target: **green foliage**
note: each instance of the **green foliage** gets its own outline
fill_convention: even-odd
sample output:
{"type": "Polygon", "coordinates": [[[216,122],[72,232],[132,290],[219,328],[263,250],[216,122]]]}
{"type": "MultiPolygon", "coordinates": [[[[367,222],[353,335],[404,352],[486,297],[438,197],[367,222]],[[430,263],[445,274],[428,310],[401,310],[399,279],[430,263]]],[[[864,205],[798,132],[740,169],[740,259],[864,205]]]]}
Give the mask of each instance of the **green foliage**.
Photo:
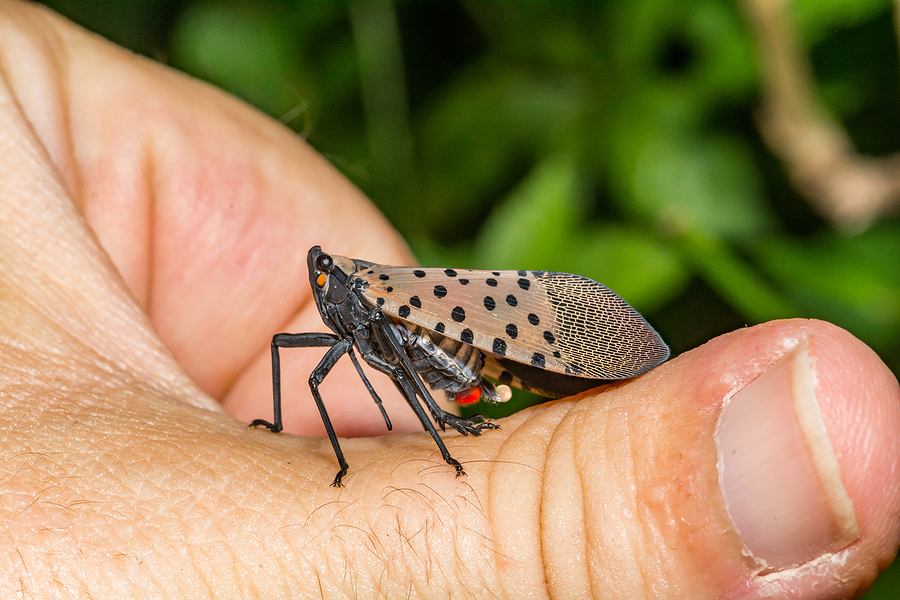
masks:
{"type": "MultiPolygon", "coordinates": [[[[897,373],[900,369],[900,221],[886,218],[869,231],[854,236],[834,231],[791,187],[784,170],[762,143],[754,118],[761,87],[752,34],[736,5],[722,0],[618,0],[591,3],[427,2],[346,1],[249,3],[236,0],[105,1],[84,3],[61,0],[47,4],[102,34],[220,86],[292,126],[358,184],[405,235],[424,264],[439,266],[564,270],[583,274],[608,284],[647,316],[677,353],[697,344],[696,331],[712,336],[740,325],[793,316],[823,318],[846,328],[872,346],[897,373]]],[[[790,3],[805,51],[812,57],[822,99],[862,149],[896,153],[900,130],[896,100],[900,87],[889,0],[802,0],[790,3]]],[[[871,598],[896,597],[896,575],[887,574],[870,594],[871,598]]],[[[531,400],[522,395],[510,403],[516,410],[531,400]]]]}

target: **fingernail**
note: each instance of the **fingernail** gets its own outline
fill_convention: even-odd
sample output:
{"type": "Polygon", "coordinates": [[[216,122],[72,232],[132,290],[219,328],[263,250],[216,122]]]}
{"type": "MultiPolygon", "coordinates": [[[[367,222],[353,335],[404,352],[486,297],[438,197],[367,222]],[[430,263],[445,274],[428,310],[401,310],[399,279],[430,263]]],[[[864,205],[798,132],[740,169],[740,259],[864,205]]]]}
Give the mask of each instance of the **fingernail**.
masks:
{"type": "Polygon", "coordinates": [[[776,571],[804,564],[822,555],[843,549],[860,536],[852,502],[841,480],[839,464],[819,409],[807,343],[803,342],[753,381],[734,394],[724,407],[717,426],[718,464],[719,479],[730,518],[744,545],[746,553],[760,570],[776,571]]]}

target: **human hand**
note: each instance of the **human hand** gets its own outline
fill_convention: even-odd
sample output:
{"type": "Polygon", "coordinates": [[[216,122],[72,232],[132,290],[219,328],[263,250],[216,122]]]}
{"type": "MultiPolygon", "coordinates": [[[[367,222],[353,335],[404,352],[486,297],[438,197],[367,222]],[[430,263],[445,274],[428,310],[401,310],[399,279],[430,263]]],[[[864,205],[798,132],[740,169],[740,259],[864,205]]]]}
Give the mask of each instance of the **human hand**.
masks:
{"type": "MultiPolygon", "coordinates": [[[[406,247],[363,196],[289,131],[220,92],[111,46],[36,6],[0,2],[0,57],[4,81],[0,143],[0,433],[2,456],[0,597],[378,596],[615,597],[843,597],[859,593],[897,552],[900,397],[896,379],[869,349],[841,329],[816,321],[775,322],[725,335],[634,380],[520,412],[479,438],[444,435],[452,454],[465,465],[469,476],[457,479],[424,433],[347,440],[342,444],[352,469],[340,491],[327,486],[337,468],[328,440],[247,430],[246,421],[272,414],[268,344],[274,332],[324,330],[307,289],[305,250],[316,243],[335,253],[391,264],[410,263],[406,247]],[[719,483],[718,452],[726,469],[724,495],[719,483]],[[758,464],[734,461],[758,448],[758,464]],[[754,433],[745,446],[736,446],[740,432],[754,433]],[[746,543],[758,560],[741,554],[746,543]],[[734,470],[746,475],[731,485],[734,470]]],[[[339,435],[381,435],[385,426],[347,360],[322,388],[339,435]]],[[[293,433],[318,434],[323,430],[305,382],[321,353],[299,349],[284,356],[285,426],[293,433]]],[[[413,414],[380,375],[371,375],[399,432],[421,430],[413,414]]]]}

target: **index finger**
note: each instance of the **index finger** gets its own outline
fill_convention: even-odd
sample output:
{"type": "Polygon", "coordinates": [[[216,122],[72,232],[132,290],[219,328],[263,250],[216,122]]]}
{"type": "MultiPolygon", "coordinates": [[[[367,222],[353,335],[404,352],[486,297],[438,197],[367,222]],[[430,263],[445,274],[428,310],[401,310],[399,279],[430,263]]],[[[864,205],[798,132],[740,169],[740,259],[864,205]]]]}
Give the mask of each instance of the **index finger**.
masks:
{"type": "MultiPolygon", "coordinates": [[[[270,380],[265,363],[272,334],[286,329],[323,328],[310,301],[305,262],[306,249],[316,243],[342,254],[407,265],[411,259],[403,242],[364,196],[301,139],[280,124],[214,88],[122,50],[45,10],[12,4],[3,6],[3,45],[10,84],[22,110],[87,223],[136,300],[149,317],[165,344],[204,391],[220,400],[226,396],[239,413],[270,411],[270,380]]],[[[302,389],[315,356],[303,356],[285,385],[302,389]]]]}

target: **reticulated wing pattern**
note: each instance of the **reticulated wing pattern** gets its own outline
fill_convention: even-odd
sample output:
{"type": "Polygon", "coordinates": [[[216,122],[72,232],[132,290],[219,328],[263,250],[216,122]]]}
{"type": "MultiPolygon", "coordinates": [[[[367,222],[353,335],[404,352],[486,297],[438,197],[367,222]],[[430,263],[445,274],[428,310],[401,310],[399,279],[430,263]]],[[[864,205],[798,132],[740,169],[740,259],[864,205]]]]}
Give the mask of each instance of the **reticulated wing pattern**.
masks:
{"type": "Polygon", "coordinates": [[[363,280],[362,297],[387,313],[474,346],[486,353],[557,373],[592,379],[617,379],[636,376],[666,359],[669,351],[658,335],[637,312],[608,288],[588,278],[565,273],[536,271],[488,271],[453,269],[398,267],[366,264],[355,275],[363,280]]]}
{"type": "Polygon", "coordinates": [[[563,357],[574,375],[603,378],[625,378],[637,375],[657,365],[668,357],[668,349],[655,331],[633,308],[606,286],[585,277],[565,273],[549,272],[537,277],[553,307],[558,335],[558,346],[563,357]]]}

